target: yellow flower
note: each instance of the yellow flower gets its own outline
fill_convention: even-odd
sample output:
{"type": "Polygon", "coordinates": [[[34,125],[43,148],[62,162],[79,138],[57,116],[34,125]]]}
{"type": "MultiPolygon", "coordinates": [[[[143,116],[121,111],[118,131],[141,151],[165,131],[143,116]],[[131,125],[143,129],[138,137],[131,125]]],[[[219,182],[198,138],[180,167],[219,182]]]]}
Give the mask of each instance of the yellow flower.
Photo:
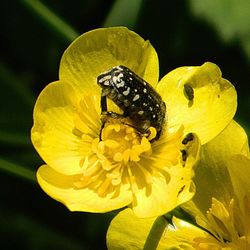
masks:
{"type": "MultiPolygon", "coordinates": [[[[63,203],[72,211],[105,212],[129,205],[137,216],[145,217],[163,214],[177,206],[191,199],[194,193],[194,186],[192,182],[193,168],[199,154],[199,140],[203,144],[215,137],[231,121],[236,109],[236,93],[232,85],[226,80],[222,78],[220,70],[215,64],[206,63],[201,66],[177,68],[168,74],[158,83],[158,60],[156,52],[149,42],[144,40],[137,34],[123,27],[99,29],[85,33],[73,42],[64,53],[60,63],[59,80],[50,84],[42,91],[37,100],[34,110],[34,124],[31,134],[33,144],[46,164],[40,167],[37,173],[38,182],[44,191],[53,198],[63,203]],[[161,96],[167,107],[166,119],[162,134],[158,140],[151,140],[155,135],[155,130],[152,126],[150,137],[143,136],[133,127],[117,119],[110,120],[102,126],[100,105],[101,89],[97,84],[97,77],[104,72],[117,65],[124,65],[130,69],[154,87],[161,96]],[[181,142],[189,132],[194,133],[194,138],[186,144],[181,142]]],[[[108,99],[108,111],[121,112],[113,102],[108,99]]]]}
{"type": "Polygon", "coordinates": [[[174,217],[173,224],[168,223],[163,217],[151,218],[146,220],[137,218],[127,209],[118,214],[113,220],[110,226],[107,237],[107,241],[109,249],[119,249],[120,246],[125,246],[125,249],[142,249],[146,246],[158,245],[158,249],[211,249],[220,250],[224,249],[237,250],[246,250],[250,249],[250,163],[248,142],[247,137],[244,131],[236,122],[232,122],[221,134],[201,148],[201,160],[196,169],[194,180],[197,190],[193,199],[182,206],[187,211],[194,216],[199,227],[174,217]],[[158,242],[154,243],[152,237],[148,240],[149,234],[158,235],[158,242]]]}

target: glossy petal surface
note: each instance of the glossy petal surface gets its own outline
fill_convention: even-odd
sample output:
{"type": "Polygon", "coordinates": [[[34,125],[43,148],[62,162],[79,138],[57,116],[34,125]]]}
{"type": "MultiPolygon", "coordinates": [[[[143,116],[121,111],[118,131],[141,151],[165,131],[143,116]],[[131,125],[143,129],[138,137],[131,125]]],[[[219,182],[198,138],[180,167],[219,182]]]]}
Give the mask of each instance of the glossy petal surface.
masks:
{"type": "Polygon", "coordinates": [[[185,125],[185,132],[195,132],[199,137],[203,145],[221,132],[228,124],[232,119],[235,113],[237,104],[236,97],[236,91],[231,83],[222,77],[221,71],[217,65],[208,62],[200,66],[190,67],[181,67],[174,70],[169,73],[161,80],[157,86],[157,89],[165,102],[167,108],[168,126],[173,127],[183,124],[185,125]],[[189,100],[188,94],[190,96],[192,91],[189,88],[193,89],[193,99],[189,100]],[[185,90],[184,84],[188,86],[185,90]]]}

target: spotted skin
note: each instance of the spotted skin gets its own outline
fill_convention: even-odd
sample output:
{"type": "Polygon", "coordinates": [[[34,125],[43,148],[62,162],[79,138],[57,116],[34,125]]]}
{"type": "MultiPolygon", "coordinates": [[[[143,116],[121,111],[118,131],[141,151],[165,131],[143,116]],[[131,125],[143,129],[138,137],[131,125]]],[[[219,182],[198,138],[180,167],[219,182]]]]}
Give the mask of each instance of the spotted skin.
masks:
{"type": "Polygon", "coordinates": [[[157,131],[156,139],[158,139],[161,133],[165,117],[166,111],[166,107],[160,95],[146,82],[138,76],[125,66],[116,66],[110,70],[101,74],[97,77],[97,81],[98,85],[102,88],[101,103],[102,114],[105,113],[112,113],[107,111],[107,102],[106,98],[110,99],[118,106],[123,110],[123,117],[129,117],[132,121],[137,130],[142,133],[147,133],[150,126],[154,127],[157,131]]]}

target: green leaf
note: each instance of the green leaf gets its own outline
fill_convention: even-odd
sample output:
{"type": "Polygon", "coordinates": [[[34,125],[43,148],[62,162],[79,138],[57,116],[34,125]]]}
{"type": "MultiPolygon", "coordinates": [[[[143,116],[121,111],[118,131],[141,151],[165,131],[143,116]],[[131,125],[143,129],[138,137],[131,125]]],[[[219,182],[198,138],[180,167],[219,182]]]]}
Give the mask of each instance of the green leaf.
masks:
{"type": "Polygon", "coordinates": [[[31,143],[28,135],[24,133],[9,131],[5,131],[1,130],[0,133],[0,144],[5,145],[9,145],[21,147],[30,147],[31,145],[31,143]]]}
{"type": "Polygon", "coordinates": [[[189,0],[191,9],[194,14],[195,15],[202,18],[206,20],[214,26],[218,33],[225,42],[237,41],[237,39],[240,43],[249,60],[250,60],[250,16],[249,12],[250,8],[250,0],[221,0],[217,1],[213,0],[202,0],[204,1],[196,0],[189,0]]]}
{"type": "Polygon", "coordinates": [[[144,245],[143,250],[148,250],[157,249],[157,247],[165,230],[167,225],[167,221],[165,220],[163,216],[159,216],[154,222],[147,237],[146,241],[144,245]]]}
{"type": "Polygon", "coordinates": [[[0,62],[0,81],[1,85],[0,100],[0,144],[5,146],[30,147],[31,145],[29,135],[30,125],[31,127],[32,108],[35,102],[35,98],[28,85],[28,80],[21,75],[17,74],[4,63],[0,62]]]}
{"type": "Polygon", "coordinates": [[[19,2],[21,2],[46,24],[54,31],[56,32],[60,35],[68,42],[70,42],[74,40],[78,35],[78,33],[69,25],[63,20],[59,17],[43,4],[40,1],[36,0],[23,0],[19,2]]]}
{"type": "Polygon", "coordinates": [[[0,155],[0,170],[8,173],[13,175],[24,179],[32,182],[36,182],[35,173],[35,172],[24,167],[15,163],[9,161],[5,159],[3,159],[0,155]]]}
{"type": "Polygon", "coordinates": [[[17,249],[16,247],[21,243],[19,246],[20,249],[34,249],[38,250],[47,249],[63,249],[78,250],[85,249],[81,244],[81,243],[71,236],[67,235],[62,229],[60,233],[60,231],[50,227],[44,222],[39,221],[38,219],[34,219],[35,216],[30,216],[24,215],[20,211],[20,206],[17,206],[17,211],[20,213],[13,213],[12,210],[8,211],[1,208],[0,227],[1,236],[6,237],[4,243],[8,245],[3,245],[5,249],[17,249]],[[13,239],[15,240],[11,240],[7,241],[6,238],[13,239]],[[14,242],[17,240],[18,238],[18,242],[14,242]]]}
{"type": "Polygon", "coordinates": [[[0,79],[2,87],[1,100],[1,102],[5,96],[6,98],[6,92],[10,91],[9,92],[13,95],[14,94],[21,100],[22,100],[23,104],[27,105],[26,107],[30,108],[34,105],[35,99],[34,95],[29,88],[26,83],[22,76],[17,76],[17,75],[13,70],[9,68],[10,67],[1,61],[0,62],[0,79]]]}
{"type": "Polygon", "coordinates": [[[125,26],[133,30],[135,26],[139,15],[143,0],[116,0],[111,9],[103,25],[103,27],[121,26],[125,26]]]}

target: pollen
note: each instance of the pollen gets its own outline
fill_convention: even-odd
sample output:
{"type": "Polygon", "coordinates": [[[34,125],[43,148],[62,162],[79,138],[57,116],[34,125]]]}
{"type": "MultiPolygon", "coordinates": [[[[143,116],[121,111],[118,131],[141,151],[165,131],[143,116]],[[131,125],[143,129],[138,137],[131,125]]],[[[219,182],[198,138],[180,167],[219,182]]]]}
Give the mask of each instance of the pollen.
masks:
{"type": "Polygon", "coordinates": [[[98,142],[98,145],[102,144],[104,145],[104,149],[103,153],[106,159],[113,160],[114,164],[119,163],[125,166],[129,162],[136,162],[140,161],[141,155],[146,154],[151,154],[151,144],[147,138],[143,137],[138,134],[137,130],[128,125],[116,123],[117,124],[107,124],[102,130],[101,138],[102,140],[98,142]]]}

